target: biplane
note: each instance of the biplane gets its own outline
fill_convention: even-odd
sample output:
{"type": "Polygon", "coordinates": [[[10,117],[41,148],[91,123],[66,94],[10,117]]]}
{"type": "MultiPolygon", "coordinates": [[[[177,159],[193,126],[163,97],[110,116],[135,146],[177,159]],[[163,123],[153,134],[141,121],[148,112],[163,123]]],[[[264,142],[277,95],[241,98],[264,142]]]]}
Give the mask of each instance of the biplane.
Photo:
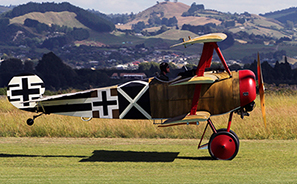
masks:
{"type": "MultiPolygon", "coordinates": [[[[28,125],[33,125],[35,119],[42,114],[56,114],[81,117],[85,121],[95,118],[136,119],[165,119],[158,126],[163,127],[182,125],[198,124],[205,122],[206,126],[198,146],[199,149],[208,147],[209,153],[214,159],[227,160],[231,160],[237,155],[239,148],[239,137],[230,129],[233,115],[235,113],[239,114],[242,118],[248,115],[253,109],[255,105],[254,101],[256,97],[256,78],[254,73],[249,70],[230,71],[222,54],[216,42],[223,41],[227,36],[222,33],[213,33],[184,41],[171,47],[182,45],[186,46],[197,43],[203,43],[203,51],[194,76],[181,75],[170,81],[162,81],[156,77],[145,80],[140,80],[132,81],[119,85],[65,94],[50,96],[43,96],[45,89],[43,81],[35,74],[14,76],[8,84],[7,93],[8,100],[16,107],[22,110],[39,113],[26,121],[28,125]],[[214,50],[215,50],[221,61],[225,70],[222,72],[205,72],[206,68],[210,67],[214,50]],[[209,117],[229,113],[230,113],[226,128],[217,130],[209,117]],[[201,142],[208,127],[210,127],[213,133],[207,144],[201,145],[201,142]]],[[[258,68],[259,86],[261,98],[261,106],[265,123],[264,96],[264,89],[260,61],[258,55],[258,68]]]]}

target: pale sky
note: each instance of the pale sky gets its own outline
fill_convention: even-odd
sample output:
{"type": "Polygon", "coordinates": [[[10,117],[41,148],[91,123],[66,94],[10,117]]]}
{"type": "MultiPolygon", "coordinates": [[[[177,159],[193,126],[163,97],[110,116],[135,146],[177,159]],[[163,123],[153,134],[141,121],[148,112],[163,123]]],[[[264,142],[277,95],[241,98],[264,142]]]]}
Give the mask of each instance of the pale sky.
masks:
{"type": "MultiPolygon", "coordinates": [[[[193,0],[178,0],[178,2],[181,2],[190,6],[194,2],[197,4],[204,4],[206,9],[214,9],[223,12],[228,12],[233,13],[235,12],[240,13],[247,12],[255,14],[262,14],[274,11],[285,9],[292,7],[297,7],[297,0],[248,0],[244,1],[236,0],[201,0],[197,1],[193,0]]],[[[157,0],[68,0],[67,2],[84,9],[93,9],[101,12],[106,14],[115,13],[137,13],[146,9],[156,4],[157,0]]],[[[1,0],[0,5],[16,5],[25,4],[29,2],[57,2],[55,3],[65,2],[65,0],[45,1],[47,0],[1,0]]],[[[165,0],[159,0],[159,2],[163,2],[165,0]]],[[[169,0],[172,2],[175,0],[169,0]]]]}

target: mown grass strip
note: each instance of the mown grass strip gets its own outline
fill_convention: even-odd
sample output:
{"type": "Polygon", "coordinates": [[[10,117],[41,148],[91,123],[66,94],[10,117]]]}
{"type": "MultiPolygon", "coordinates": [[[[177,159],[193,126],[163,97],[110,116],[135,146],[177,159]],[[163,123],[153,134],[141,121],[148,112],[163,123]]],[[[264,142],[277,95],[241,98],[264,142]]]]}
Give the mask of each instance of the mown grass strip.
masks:
{"type": "Polygon", "coordinates": [[[1,174],[0,179],[0,183],[56,183],[293,183],[297,182],[297,154],[296,150],[297,140],[242,140],[239,153],[235,159],[231,161],[219,161],[211,160],[207,150],[196,150],[197,140],[187,139],[133,139],[111,138],[98,139],[82,138],[0,138],[0,160],[1,164],[0,169],[1,174]]]}

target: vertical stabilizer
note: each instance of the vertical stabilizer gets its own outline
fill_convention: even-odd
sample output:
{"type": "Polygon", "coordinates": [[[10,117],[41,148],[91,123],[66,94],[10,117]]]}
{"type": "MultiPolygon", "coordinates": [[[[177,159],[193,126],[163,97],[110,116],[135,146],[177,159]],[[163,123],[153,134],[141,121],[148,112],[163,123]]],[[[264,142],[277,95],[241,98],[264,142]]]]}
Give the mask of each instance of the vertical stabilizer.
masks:
{"type": "Polygon", "coordinates": [[[30,102],[28,101],[35,100],[42,97],[42,96],[45,91],[45,89],[43,81],[36,75],[32,74],[27,74],[29,75],[22,75],[14,76],[10,81],[7,88],[7,96],[10,103],[16,107],[20,109],[26,110],[27,109],[31,109],[35,107],[35,102],[30,102]]]}

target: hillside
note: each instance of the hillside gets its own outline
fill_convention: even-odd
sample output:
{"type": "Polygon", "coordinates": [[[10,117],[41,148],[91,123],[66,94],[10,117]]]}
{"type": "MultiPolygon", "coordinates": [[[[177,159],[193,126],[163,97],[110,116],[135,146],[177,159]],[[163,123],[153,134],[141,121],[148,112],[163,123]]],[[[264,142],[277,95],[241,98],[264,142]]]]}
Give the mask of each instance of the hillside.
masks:
{"type": "Polygon", "coordinates": [[[13,24],[15,23],[24,24],[24,21],[29,18],[30,19],[36,20],[42,23],[49,25],[55,24],[61,26],[66,26],[72,28],[76,27],[77,28],[88,28],[81,23],[75,18],[77,15],[75,13],[67,11],[59,12],[54,12],[50,11],[52,12],[47,12],[43,13],[39,12],[34,12],[30,13],[10,19],[10,23],[13,24]]]}
{"type": "Polygon", "coordinates": [[[243,31],[250,35],[250,34],[259,35],[264,35],[270,37],[275,37],[278,39],[282,37],[287,36],[290,34],[286,33],[284,25],[278,21],[270,18],[263,17],[258,15],[253,14],[250,16],[250,20],[247,21],[242,24],[237,23],[237,25],[229,28],[229,31],[233,33],[237,33],[241,31],[243,31]]]}
{"type": "MultiPolygon", "coordinates": [[[[197,34],[199,32],[202,34],[212,32],[223,32],[227,31],[236,34],[242,32],[244,32],[250,35],[252,34],[266,37],[270,37],[275,39],[279,39],[283,37],[287,37],[292,38],[294,34],[286,27],[287,25],[282,22],[283,17],[277,17],[274,20],[275,14],[270,15],[270,14],[263,16],[252,14],[246,12],[242,14],[233,14],[220,12],[215,10],[205,9],[199,9],[194,11],[188,12],[193,6],[204,6],[202,5],[197,5],[194,3],[190,6],[187,5],[180,2],[162,2],[154,5],[137,14],[134,19],[124,24],[119,24],[115,27],[122,30],[131,29],[135,29],[132,27],[144,21],[145,27],[143,29],[149,32],[156,31],[160,29],[161,25],[156,25],[149,20],[161,19],[165,18],[169,19],[173,17],[177,18],[177,25],[181,30],[183,25],[200,26],[198,32],[194,32],[197,34]],[[204,25],[204,28],[200,27],[204,25]]],[[[286,14],[282,13],[283,16],[292,15],[293,11],[290,11],[290,13],[286,12],[286,14]]]]}
{"type": "Polygon", "coordinates": [[[55,3],[37,3],[29,2],[29,3],[15,7],[13,10],[3,13],[0,18],[7,18],[12,19],[20,17],[25,16],[28,14],[37,12],[41,13],[54,12],[65,12],[65,11],[74,13],[75,15],[73,17],[82,24],[92,30],[100,32],[108,32],[113,31],[115,27],[112,23],[107,20],[100,17],[88,11],[78,7],[74,6],[69,3],[65,2],[57,4],[55,3]]]}
{"type": "Polygon", "coordinates": [[[158,3],[151,7],[137,14],[135,19],[128,23],[123,25],[117,25],[116,27],[119,29],[131,29],[133,24],[135,24],[140,21],[142,21],[146,23],[147,24],[150,17],[157,16],[161,18],[168,18],[168,19],[175,16],[178,21],[178,25],[180,28],[183,24],[200,25],[204,25],[208,23],[211,23],[220,24],[221,22],[217,20],[211,18],[203,17],[182,17],[182,14],[188,10],[191,7],[183,3],[179,2],[173,3],[175,2],[160,2],[162,3],[158,3]]]}
{"type": "Polygon", "coordinates": [[[264,14],[260,14],[261,16],[269,18],[275,19],[283,23],[287,23],[287,21],[292,21],[293,23],[297,23],[297,7],[293,7],[286,9],[273,12],[266,13],[264,14]]]}
{"type": "Polygon", "coordinates": [[[1,6],[0,4],[0,14],[1,14],[8,11],[12,10],[14,7],[15,6],[1,6]]]}
{"type": "MultiPolygon", "coordinates": [[[[231,14],[205,8],[204,5],[198,5],[194,3],[190,6],[180,2],[159,2],[137,14],[129,14],[102,15],[100,12],[85,10],[67,3],[30,3],[16,7],[0,15],[0,52],[6,57],[16,57],[24,60],[36,60],[46,53],[53,52],[72,67],[83,68],[94,68],[113,67],[119,64],[124,64],[135,61],[159,61],[153,52],[165,54],[176,52],[188,55],[194,55],[200,52],[202,45],[198,44],[187,48],[182,47],[170,48],[169,46],[180,42],[180,38],[196,37],[203,34],[218,32],[225,32],[228,36],[228,41],[220,46],[227,60],[238,60],[242,63],[250,63],[254,58],[253,54],[259,51],[266,54],[265,56],[272,65],[284,55],[296,59],[296,50],[297,40],[295,27],[296,23],[292,22],[288,24],[273,18],[279,18],[293,14],[286,11],[274,14],[260,15],[251,14],[247,12],[240,14],[231,14]],[[95,67],[93,63],[97,63],[95,67]]],[[[297,61],[292,59],[292,64],[297,61]]]]}

